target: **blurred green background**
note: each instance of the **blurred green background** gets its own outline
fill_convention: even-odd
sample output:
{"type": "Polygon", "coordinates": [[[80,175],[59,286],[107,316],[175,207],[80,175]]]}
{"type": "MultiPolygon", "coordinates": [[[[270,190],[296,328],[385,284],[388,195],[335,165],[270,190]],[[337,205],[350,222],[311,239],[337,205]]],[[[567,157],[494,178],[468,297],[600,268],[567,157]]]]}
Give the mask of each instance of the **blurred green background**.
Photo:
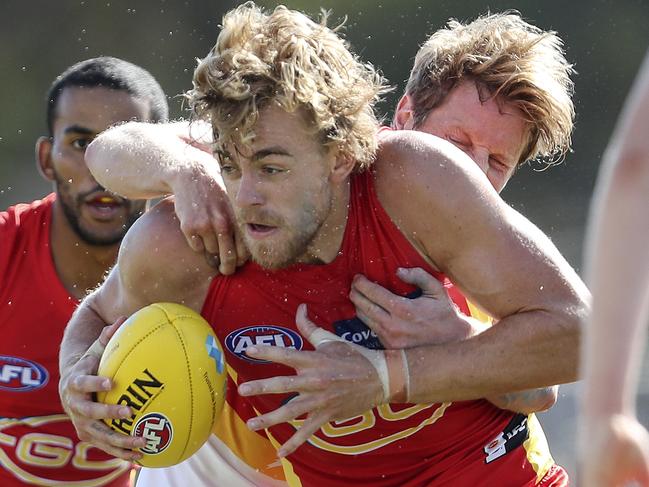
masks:
{"type": "MultiPolygon", "coordinates": [[[[634,75],[649,44],[649,0],[500,1],[458,0],[449,1],[399,0],[357,0],[287,1],[285,5],[314,14],[323,8],[332,10],[332,24],[347,16],[345,35],[360,56],[380,67],[396,89],[379,108],[382,114],[389,117],[406,81],[414,55],[426,37],[452,17],[463,21],[484,13],[513,9],[520,11],[527,20],[545,29],[556,30],[565,41],[567,56],[577,69],[575,102],[577,114],[573,150],[562,165],[541,172],[537,166],[524,167],[505,190],[503,198],[547,232],[571,263],[580,269],[584,222],[600,158],[634,75]]],[[[157,78],[169,96],[172,116],[183,116],[180,94],[191,86],[191,76],[197,57],[203,57],[215,42],[222,13],[239,3],[234,1],[122,0],[1,0],[0,5],[0,108],[0,208],[39,197],[49,191],[49,185],[40,178],[35,168],[33,150],[36,138],[45,132],[45,93],[55,77],[73,62],[100,55],[118,56],[145,67],[157,78]]],[[[574,387],[568,386],[558,406],[543,418],[556,457],[574,473],[574,387]]],[[[258,4],[272,7],[280,2],[262,1],[258,4]]]]}

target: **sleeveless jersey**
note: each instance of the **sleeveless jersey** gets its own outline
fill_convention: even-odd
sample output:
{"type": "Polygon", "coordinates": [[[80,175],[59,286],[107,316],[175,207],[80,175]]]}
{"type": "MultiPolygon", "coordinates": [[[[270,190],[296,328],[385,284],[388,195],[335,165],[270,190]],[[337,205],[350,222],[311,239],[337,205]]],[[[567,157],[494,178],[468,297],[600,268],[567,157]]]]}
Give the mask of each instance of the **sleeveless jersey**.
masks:
{"type": "MultiPolygon", "coordinates": [[[[534,415],[526,416],[499,409],[484,400],[439,404],[396,404],[382,405],[356,417],[326,424],[282,463],[289,485],[340,487],[359,484],[378,486],[448,486],[454,487],[552,485],[546,476],[564,472],[555,466],[542,431],[534,415]]],[[[355,309],[348,297],[353,277],[359,273],[401,295],[415,297],[418,290],[396,278],[397,267],[420,267],[442,280],[455,304],[467,315],[474,309],[451,284],[429,266],[387,215],[375,193],[372,172],[352,176],[349,213],[341,250],[333,262],[326,265],[296,264],[285,269],[270,272],[251,262],[230,276],[219,276],[212,281],[202,312],[214,328],[226,351],[227,361],[236,374],[236,383],[282,375],[295,375],[289,367],[245,357],[246,346],[261,344],[307,350],[314,348],[298,333],[295,323],[296,309],[300,303],[307,303],[310,319],[320,326],[354,343],[372,348],[381,348],[378,337],[355,316],[355,309]]],[[[243,419],[278,408],[290,398],[285,395],[264,395],[248,398],[250,404],[239,399],[231,404],[243,419]]],[[[293,424],[283,423],[266,431],[273,444],[285,443],[295,431],[293,424]]]]}
{"type": "Polygon", "coordinates": [[[113,487],[129,485],[129,464],[119,459],[114,458],[78,439],[72,424],[63,412],[58,393],[58,352],[64,329],[78,303],[66,290],[57,276],[50,250],[50,226],[55,195],[51,195],[30,204],[20,204],[0,213],[0,345],[0,485],[7,487],[22,485],[64,485],[70,487],[91,487],[106,485],[113,487]]]}

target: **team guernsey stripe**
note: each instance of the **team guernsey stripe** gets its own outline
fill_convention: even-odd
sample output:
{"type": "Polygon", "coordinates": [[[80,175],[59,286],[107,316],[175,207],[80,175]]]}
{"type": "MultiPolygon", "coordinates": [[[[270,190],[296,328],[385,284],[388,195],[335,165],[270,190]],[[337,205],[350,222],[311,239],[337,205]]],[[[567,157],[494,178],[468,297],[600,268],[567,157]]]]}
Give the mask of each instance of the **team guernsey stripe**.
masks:
{"type": "MultiPolygon", "coordinates": [[[[216,422],[213,432],[230,450],[235,455],[258,473],[276,480],[284,480],[283,472],[276,455],[276,449],[270,444],[268,440],[258,433],[250,430],[245,422],[226,400],[220,419],[216,422]]],[[[235,380],[236,374],[228,365],[227,370],[231,379],[235,380]]],[[[230,385],[237,383],[233,381],[230,385]]]]}
{"type": "Polygon", "coordinates": [[[523,444],[527,454],[527,460],[532,466],[537,475],[536,483],[538,484],[547,473],[555,462],[550,453],[548,444],[544,434],[542,432],[541,426],[538,420],[534,414],[529,414],[527,423],[529,432],[527,440],[523,444]]]}
{"type": "MultiPolygon", "coordinates": [[[[281,459],[281,463],[283,468],[286,481],[289,487],[302,487],[302,484],[299,478],[295,473],[292,465],[290,461],[285,457],[281,459]]],[[[265,430],[270,441],[276,450],[279,450],[280,446],[279,442],[273,437],[269,430],[265,430]]],[[[259,415],[259,412],[256,413],[259,415]]]]}

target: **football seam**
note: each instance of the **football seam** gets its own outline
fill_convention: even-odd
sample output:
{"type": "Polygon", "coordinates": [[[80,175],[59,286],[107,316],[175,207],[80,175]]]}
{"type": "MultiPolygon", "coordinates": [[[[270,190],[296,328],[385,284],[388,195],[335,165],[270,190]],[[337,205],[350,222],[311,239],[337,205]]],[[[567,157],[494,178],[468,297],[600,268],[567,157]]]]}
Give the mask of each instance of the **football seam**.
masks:
{"type": "Polygon", "coordinates": [[[161,328],[168,324],[168,321],[157,324],[143,336],[138,340],[137,340],[115,368],[113,375],[116,375],[128,357],[134,352],[137,347],[151,335],[156,332],[161,328]]]}
{"type": "Polygon", "coordinates": [[[189,315],[174,314],[172,318],[167,310],[163,309],[167,317],[168,321],[172,326],[178,337],[181,345],[183,349],[183,353],[186,367],[188,372],[188,377],[190,397],[191,404],[190,405],[189,433],[187,437],[179,459],[184,457],[188,448],[190,440],[193,436],[194,430],[194,404],[195,402],[193,384],[192,378],[193,378],[192,372],[188,358],[188,354],[186,344],[184,337],[176,324],[176,320],[187,318],[194,318],[189,315]]]}

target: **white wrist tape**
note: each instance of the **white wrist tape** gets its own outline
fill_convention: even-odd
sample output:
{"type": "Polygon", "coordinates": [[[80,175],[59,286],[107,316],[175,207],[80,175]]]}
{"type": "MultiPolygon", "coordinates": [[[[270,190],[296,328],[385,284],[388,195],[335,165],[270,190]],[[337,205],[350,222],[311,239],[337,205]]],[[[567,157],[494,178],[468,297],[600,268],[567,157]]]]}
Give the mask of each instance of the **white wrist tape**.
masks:
{"type": "Polygon", "coordinates": [[[321,345],[328,342],[337,341],[345,343],[351,346],[365,357],[375,369],[381,383],[383,390],[383,403],[393,402],[398,403],[404,403],[408,401],[409,395],[409,370],[405,350],[376,350],[370,349],[350,343],[338,336],[321,328],[317,328],[308,339],[316,348],[321,345]]]}

